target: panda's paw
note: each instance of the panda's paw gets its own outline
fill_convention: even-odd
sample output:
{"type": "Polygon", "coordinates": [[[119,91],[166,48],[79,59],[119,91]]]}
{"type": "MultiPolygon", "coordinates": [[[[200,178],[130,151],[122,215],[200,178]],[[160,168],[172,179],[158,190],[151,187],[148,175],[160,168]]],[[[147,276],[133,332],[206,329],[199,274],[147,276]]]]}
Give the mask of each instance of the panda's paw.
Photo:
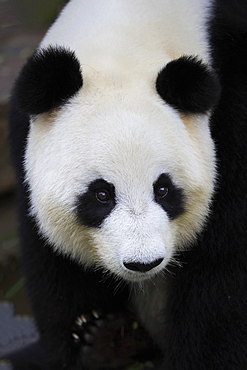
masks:
{"type": "Polygon", "coordinates": [[[146,332],[138,323],[135,316],[132,312],[125,310],[115,312],[111,314],[103,312],[94,309],[92,312],[78,316],[76,319],[71,333],[74,345],[76,346],[77,354],[78,369],[89,369],[93,370],[104,369],[122,369],[137,361],[143,362],[153,356],[153,345],[151,340],[146,332]]]}
{"type": "Polygon", "coordinates": [[[72,338],[73,342],[76,347],[82,347],[85,351],[89,351],[90,349],[98,338],[102,329],[105,327],[106,321],[110,320],[112,315],[105,315],[100,311],[96,310],[92,310],[92,312],[86,314],[82,314],[76,318],[74,325],[72,329],[72,338]]]}

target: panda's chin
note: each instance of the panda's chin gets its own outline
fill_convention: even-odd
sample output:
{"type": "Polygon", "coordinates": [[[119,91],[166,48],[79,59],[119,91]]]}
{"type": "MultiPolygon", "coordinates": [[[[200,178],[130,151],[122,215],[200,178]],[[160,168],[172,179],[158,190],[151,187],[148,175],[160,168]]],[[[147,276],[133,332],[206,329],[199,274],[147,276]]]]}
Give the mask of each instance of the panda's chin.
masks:
{"type": "Polygon", "coordinates": [[[147,272],[140,272],[122,271],[120,275],[119,273],[119,277],[127,282],[138,283],[142,283],[142,282],[154,279],[155,277],[162,274],[163,269],[161,268],[156,268],[151,271],[147,272]]]}

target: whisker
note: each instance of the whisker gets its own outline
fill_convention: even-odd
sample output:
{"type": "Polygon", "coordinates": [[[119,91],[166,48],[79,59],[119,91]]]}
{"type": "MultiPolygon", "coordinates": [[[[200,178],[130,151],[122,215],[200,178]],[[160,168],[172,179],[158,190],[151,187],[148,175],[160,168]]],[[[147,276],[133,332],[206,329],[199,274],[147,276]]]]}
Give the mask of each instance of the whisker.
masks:
{"type": "Polygon", "coordinates": [[[169,262],[170,265],[175,266],[182,267],[182,261],[179,261],[175,256],[171,258],[169,262]]]}
{"type": "Polygon", "coordinates": [[[114,296],[115,295],[119,292],[121,292],[121,290],[123,290],[125,284],[124,283],[122,279],[115,279],[118,280],[118,284],[116,286],[113,291],[114,296]]]}

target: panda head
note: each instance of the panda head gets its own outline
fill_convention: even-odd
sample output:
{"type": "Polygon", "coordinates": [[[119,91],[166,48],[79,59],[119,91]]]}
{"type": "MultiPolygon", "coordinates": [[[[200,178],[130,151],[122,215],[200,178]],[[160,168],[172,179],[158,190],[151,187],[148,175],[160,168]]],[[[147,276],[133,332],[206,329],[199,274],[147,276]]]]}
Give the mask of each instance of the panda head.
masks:
{"type": "Polygon", "coordinates": [[[87,267],[100,268],[128,281],[140,281],[148,279],[165,269],[176,253],[193,240],[202,227],[207,216],[214,186],[215,170],[214,148],[209,129],[210,110],[218,99],[219,87],[215,75],[201,62],[193,57],[183,57],[169,63],[150,78],[141,73],[137,76],[108,71],[104,73],[86,67],[82,77],[80,63],[72,52],[64,48],[50,47],[35,53],[28,61],[15,85],[20,108],[30,115],[30,127],[25,156],[25,172],[30,194],[30,213],[37,221],[41,235],[46,238],[55,250],[66,255],[87,267]]]}

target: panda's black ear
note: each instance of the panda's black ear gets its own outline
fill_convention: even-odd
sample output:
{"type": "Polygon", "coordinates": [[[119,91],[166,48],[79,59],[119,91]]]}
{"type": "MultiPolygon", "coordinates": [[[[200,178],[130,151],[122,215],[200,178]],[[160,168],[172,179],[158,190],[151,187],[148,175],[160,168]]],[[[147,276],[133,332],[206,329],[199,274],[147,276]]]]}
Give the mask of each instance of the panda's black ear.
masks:
{"type": "Polygon", "coordinates": [[[186,113],[205,113],[217,103],[220,96],[220,92],[221,90],[218,78],[215,72],[211,70],[197,58],[192,56],[184,56],[176,60],[169,62],[159,73],[156,82],[156,87],[157,91],[164,101],[181,112],[186,113]]]}
{"type": "Polygon", "coordinates": [[[23,112],[34,115],[50,111],[52,109],[60,106],[75,94],[82,86],[83,81],[79,62],[74,53],[66,48],[49,46],[48,48],[42,49],[37,51],[28,59],[21,72],[16,82],[14,91],[15,95],[18,100],[19,107],[23,112]]]}

